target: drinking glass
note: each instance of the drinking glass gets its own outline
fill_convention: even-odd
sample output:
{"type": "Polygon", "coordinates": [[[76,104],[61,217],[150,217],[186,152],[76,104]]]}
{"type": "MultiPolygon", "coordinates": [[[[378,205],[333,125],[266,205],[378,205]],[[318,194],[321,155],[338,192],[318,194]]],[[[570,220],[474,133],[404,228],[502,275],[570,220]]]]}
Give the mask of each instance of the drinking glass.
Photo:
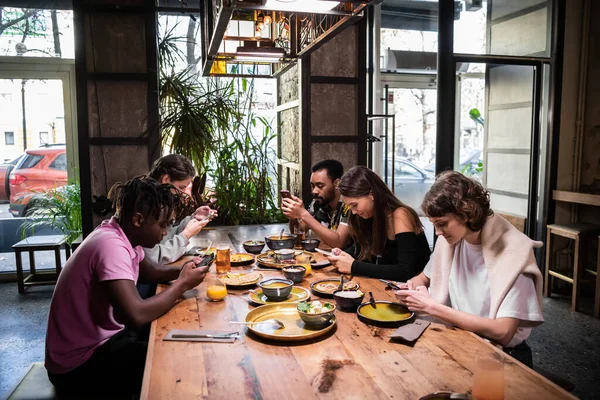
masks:
{"type": "Polygon", "coordinates": [[[293,232],[296,238],[295,242],[294,249],[298,250],[302,250],[303,246],[302,242],[305,238],[305,233],[303,229],[300,225],[300,223],[296,224],[294,228],[294,232],[293,232]]]}
{"type": "Polygon", "coordinates": [[[222,301],[227,295],[227,290],[225,285],[218,277],[214,277],[209,279],[207,290],[207,297],[212,301],[222,301]]]}
{"type": "Polygon", "coordinates": [[[231,271],[230,256],[231,252],[229,246],[225,244],[218,244],[216,248],[216,270],[217,274],[223,274],[231,271]]]}
{"type": "Polygon", "coordinates": [[[472,395],[475,400],[504,400],[504,389],[505,385],[504,378],[504,362],[500,355],[492,354],[486,355],[476,355],[476,366],[473,377],[473,382],[472,395]]]}
{"type": "Polygon", "coordinates": [[[306,254],[303,253],[296,256],[296,264],[302,266],[306,269],[306,275],[310,275],[312,271],[312,267],[310,261],[310,256],[306,254]]]}

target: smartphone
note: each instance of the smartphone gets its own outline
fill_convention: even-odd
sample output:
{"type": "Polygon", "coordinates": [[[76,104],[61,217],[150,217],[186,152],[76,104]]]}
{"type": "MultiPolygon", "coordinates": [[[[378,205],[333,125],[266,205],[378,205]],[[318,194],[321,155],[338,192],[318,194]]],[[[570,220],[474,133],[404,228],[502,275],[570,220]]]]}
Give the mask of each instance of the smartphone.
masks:
{"type": "Polygon", "coordinates": [[[214,215],[216,213],[215,210],[213,210],[211,209],[208,214],[208,215],[205,216],[198,221],[204,221],[208,219],[211,219],[214,215]]]}
{"type": "Polygon", "coordinates": [[[291,198],[291,194],[289,190],[281,190],[280,193],[283,199],[284,198],[291,198]]]}
{"type": "Polygon", "coordinates": [[[403,288],[401,288],[397,285],[394,282],[383,279],[380,279],[380,281],[384,283],[390,288],[394,290],[403,290],[403,288]]]}
{"type": "Polygon", "coordinates": [[[323,250],[319,248],[315,248],[315,252],[316,251],[326,256],[334,256],[334,254],[332,252],[323,250]]]}
{"type": "Polygon", "coordinates": [[[198,268],[212,264],[212,263],[214,260],[215,256],[213,253],[209,253],[209,254],[204,256],[200,263],[196,265],[196,268],[198,268]]]}

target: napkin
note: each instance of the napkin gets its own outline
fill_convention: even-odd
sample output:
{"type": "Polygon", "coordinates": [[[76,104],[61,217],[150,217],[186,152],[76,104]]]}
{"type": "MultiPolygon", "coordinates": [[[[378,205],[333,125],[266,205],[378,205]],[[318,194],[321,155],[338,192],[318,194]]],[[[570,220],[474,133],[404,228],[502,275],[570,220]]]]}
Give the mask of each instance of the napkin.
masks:
{"type": "Polygon", "coordinates": [[[212,342],[233,343],[239,336],[239,332],[230,332],[206,330],[183,330],[171,329],[163,339],[165,341],[175,341],[212,342]],[[223,335],[227,335],[231,334],[227,337],[201,337],[204,335],[212,335],[216,336],[223,335]],[[186,336],[184,337],[176,337],[178,336],[186,336]]]}
{"type": "Polygon", "coordinates": [[[430,324],[430,322],[421,319],[417,319],[412,323],[407,324],[398,328],[395,332],[390,335],[390,339],[397,340],[408,342],[412,342],[416,341],[430,324]]]}

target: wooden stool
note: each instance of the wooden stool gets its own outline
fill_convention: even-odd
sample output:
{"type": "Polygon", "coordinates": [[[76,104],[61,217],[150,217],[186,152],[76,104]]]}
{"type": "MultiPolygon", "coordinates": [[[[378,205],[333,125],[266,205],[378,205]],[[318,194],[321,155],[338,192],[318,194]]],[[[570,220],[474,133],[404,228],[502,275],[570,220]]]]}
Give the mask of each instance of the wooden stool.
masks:
{"type": "Polygon", "coordinates": [[[23,378],[9,394],[6,399],[9,400],[34,400],[56,399],[58,398],[54,387],[48,377],[47,372],[42,362],[35,362],[30,365],[29,369],[23,378]]]}
{"type": "Polygon", "coordinates": [[[581,251],[580,243],[588,234],[600,232],[600,227],[592,224],[577,223],[575,224],[551,224],[547,226],[546,257],[544,288],[544,295],[550,298],[552,286],[550,282],[551,277],[559,279],[573,284],[572,295],[572,311],[577,311],[579,300],[579,284],[582,272],[581,251]],[[551,240],[552,234],[574,240],[573,269],[573,277],[571,278],[550,269],[551,259],[551,240]]]}
{"type": "Polygon", "coordinates": [[[67,237],[63,235],[50,235],[46,236],[32,236],[18,242],[12,246],[15,252],[17,272],[17,280],[19,293],[23,294],[26,286],[50,285],[55,284],[62,269],[60,253],[60,249],[64,244],[67,258],[70,257],[70,247],[65,245],[67,237]],[[36,251],[43,251],[51,250],[55,251],[56,272],[36,272],[34,253],[36,251]],[[30,275],[25,278],[24,277],[21,253],[25,251],[29,252],[30,268],[30,275]]]}

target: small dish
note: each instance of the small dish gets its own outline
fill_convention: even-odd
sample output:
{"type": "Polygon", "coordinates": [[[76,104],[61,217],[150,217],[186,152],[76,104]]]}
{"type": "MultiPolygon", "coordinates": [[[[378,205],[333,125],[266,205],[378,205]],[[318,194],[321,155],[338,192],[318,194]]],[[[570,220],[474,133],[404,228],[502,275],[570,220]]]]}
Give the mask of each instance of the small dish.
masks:
{"type": "Polygon", "coordinates": [[[303,246],[303,248],[307,251],[314,252],[316,248],[320,245],[320,240],[318,239],[306,239],[301,242],[303,246]]]}
{"type": "Polygon", "coordinates": [[[252,264],[254,261],[254,257],[252,254],[244,253],[235,253],[237,254],[232,254],[230,257],[230,264],[233,266],[242,266],[252,264]]]}
{"type": "Polygon", "coordinates": [[[250,302],[259,305],[279,304],[292,303],[296,303],[310,299],[310,291],[304,288],[294,286],[289,296],[285,300],[281,301],[274,301],[270,300],[266,297],[261,289],[258,289],[249,291],[248,298],[250,302]]]}
{"type": "Polygon", "coordinates": [[[262,251],[265,245],[265,241],[249,240],[242,243],[242,244],[245,250],[249,253],[254,254],[258,254],[262,253],[262,251]]]}
{"type": "Polygon", "coordinates": [[[292,280],[294,283],[298,283],[302,282],[303,279],[306,274],[306,268],[300,265],[292,265],[288,267],[284,267],[283,270],[282,268],[285,278],[292,280]]]}
{"type": "Polygon", "coordinates": [[[262,290],[263,294],[271,301],[282,301],[288,298],[292,290],[294,282],[292,280],[279,278],[272,278],[259,282],[258,285],[262,290]]]}
{"type": "Polygon", "coordinates": [[[298,313],[301,318],[305,324],[313,326],[316,325],[325,325],[329,323],[334,317],[334,312],[336,308],[335,304],[328,302],[313,301],[312,303],[304,302],[298,303],[297,306],[298,313]],[[300,310],[315,304],[322,305],[323,308],[330,307],[324,311],[314,313],[302,311],[300,310]]]}
{"type": "Polygon", "coordinates": [[[339,309],[343,311],[356,312],[358,308],[362,302],[365,294],[359,290],[336,290],[333,294],[333,296],[339,309]]]}
{"type": "Polygon", "coordinates": [[[291,249],[280,249],[274,251],[276,258],[283,261],[284,260],[289,260],[293,259],[296,253],[295,250],[291,249]]]}

